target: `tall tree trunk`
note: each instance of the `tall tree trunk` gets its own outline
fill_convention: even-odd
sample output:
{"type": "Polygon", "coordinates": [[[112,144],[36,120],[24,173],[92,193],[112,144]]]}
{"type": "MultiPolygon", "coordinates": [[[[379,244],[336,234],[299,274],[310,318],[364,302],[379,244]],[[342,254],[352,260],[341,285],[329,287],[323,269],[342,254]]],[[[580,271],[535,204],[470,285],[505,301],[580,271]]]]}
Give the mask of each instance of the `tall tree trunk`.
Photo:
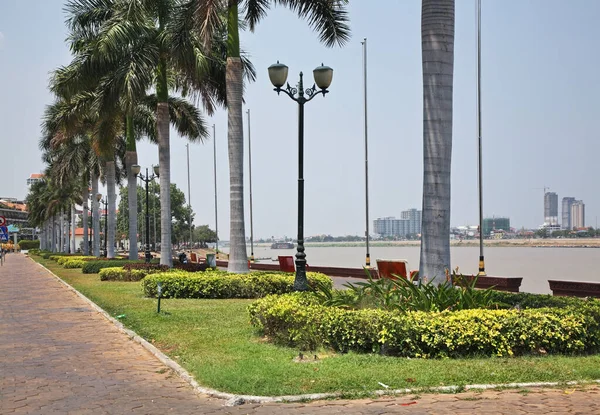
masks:
{"type": "Polygon", "coordinates": [[[157,87],[157,96],[158,100],[157,113],[157,127],[159,146],[159,167],[160,191],[161,213],[161,245],[160,264],[172,267],[172,244],[171,240],[172,230],[172,218],[170,194],[170,139],[169,124],[170,124],[168,104],[167,67],[166,58],[161,56],[159,64],[157,87]]]}
{"type": "Polygon", "coordinates": [[[238,20],[238,0],[229,0],[228,13],[228,36],[226,74],[226,92],[228,116],[228,144],[230,179],[230,253],[228,265],[228,271],[234,273],[248,273],[248,262],[246,248],[244,214],[243,158],[244,154],[243,141],[243,120],[242,105],[243,83],[243,71],[240,56],[238,20]]]}
{"type": "Polygon", "coordinates": [[[75,233],[76,227],[76,213],[75,204],[73,204],[71,208],[71,241],[72,253],[73,253],[77,252],[76,241],[76,231],[75,233]]]}
{"type": "Polygon", "coordinates": [[[86,179],[83,187],[82,196],[83,201],[82,206],[82,216],[83,238],[83,254],[87,256],[90,254],[89,249],[89,234],[88,213],[89,203],[88,205],[89,195],[89,184],[86,179]]]}
{"type": "Polygon", "coordinates": [[[93,172],[91,181],[92,183],[92,209],[93,215],[92,226],[93,230],[92,234],[93,240],[93,254],[96,258],[100,256],[100,216],[99,201],[97,200],[98,188],[98,176],[93,172]]]}
{"type": "Polygon", "coordinates": [[[59,252],[63,253],[65,252],[64,233],[64,211],[61,207],[59,219],[59,230],[60,228],[59,237],[59,252]]]}
{"type": "Polygon", "coordinates": [[[116,195],[115,188],[116,184],[115,169],[115,160],[106,161],[106,180],[108,208],[107,217],[108,222],[107,227],[107,258],[115,258],[116,210],[116,195]]]}
{"type": "Polygon", "coordinates": [[[423,153],[424,161],[421,251],[420,258],[420,276],[439,282],[445,281],[445,273],[451,271],[449,234],[450,229],[451,171],[452,139],[453,77],[455,16],[455,0],[422,0],[422,55],[423,77],[423,153]]]}
{"type": "Polygon", "coordinates": [[[132,115],[127,115],[127,140],[126,163],[126,168],[128,180],[128,196],[129,222],[128,226],[129,240],[129,260],[138,260],[137,235],[138,224],[137,219],[137,178],[132,172],[132,166],[138,163],[135,138],[134,132],[133,117],[132,115]]]}
{"type": "Polygon", "coordinates": [[[58,252],[59,247],[60,245],[58,227],[58,220],[56,216],[57,215],[53,215],[53,221],[52,228],[53,226],[52,233],[52,252],[58,252]]]}

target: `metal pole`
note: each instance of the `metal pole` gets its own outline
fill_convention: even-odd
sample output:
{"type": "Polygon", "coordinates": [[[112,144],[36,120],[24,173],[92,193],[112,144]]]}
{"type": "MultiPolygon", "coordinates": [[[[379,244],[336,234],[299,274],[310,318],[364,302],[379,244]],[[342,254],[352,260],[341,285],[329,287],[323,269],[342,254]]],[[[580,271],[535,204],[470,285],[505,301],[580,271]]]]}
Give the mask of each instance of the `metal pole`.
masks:
{"type": "Polygon", "coordinates": [[[298,157],[299,162],[298,167],[298,228],[296,261],[296,276],[294,286],[294,291],[305,291],[309,288],[306,276],[306,257],[304,245],[303,231],[304,207],[304,189],[303,166],[304,116],[304,103],[305,103],[303,87],[303,74],[301,71],[298,87],[299,120],[298,129],[298,148],[299,152],[298,157]]]}
{"type": "Polygon", "coordinates": [[[153,250],[156,251],[157,240],[156,237],[156,219],[155,200],[156,198],[153,190],[153,196],[152,200],[153,204],[153,250]]]}
{"type": "Polygon", "coordinates": [[[189,156],[189,144],[190,143],[186,144],[187,154],[187,163],[188,185],[188,201],[189,217],[190,239],[190,249],[192,248],[193,240],[192,222],[191,213],[191,200],[190,181],[190,177],[189,156]]]}
{"type": "Polygon", "coordinates": [[[150,180],[148,174],[148,168],[146,168],[145,188],[146,194],[146,203],[145,209],[146,207],[145,224],[146,225],[145,232],[145,262],[150,263],[152,257],[150,252],[149,235],[149,182],[150,180]]]}
{"type": "Polygon", "coordinates": [[[214,182],[215,204],[215,222],[216,244],[216,253],[218,256],[218,216],[217,211],[218,213],[217,204],[217,177],[216,154],[216,137],[215,126],[213,123],[213,141],[214,163],[214,182]]]}
{"type": "Polygon", "coordinates": [[[482,176],[482,138],[481,105],[481,0],[478,0],[477,5],[477,24],[478,28],[477,45],[477,115],[478,137],[478,176],[479,198],[479,223],[480,245],[479,268],[478,275],[486,276],[485,267],[483,241],[483,199],[482,176]]]}
{"type": "Polygon", "coordinates": [[[249,153],[248,151],[249,159],[249,190],[250,212],[250,233],[251,251],[251,255],[250,259],[251,263],[254,263],[253,240],[253,213],[252,190],[252,167],[251,169],[252,164],[251,159],[252,161],[251,152],[251,140],[250,117],[250,109],[247,110],[248,120],[248,145],[249,153]]]}
{"type": "Polygon", "coordinates": [[[368,176],[368,138],[367,95],[367,40],[365,37],[363,43],[363,56],[364,78],[364,130],[365,152],[365,225],[366,247],[366,258],[365,263],[366,267],[370,267],[369,232],[369,198],[368,183],[369,185],[368,176]]]}

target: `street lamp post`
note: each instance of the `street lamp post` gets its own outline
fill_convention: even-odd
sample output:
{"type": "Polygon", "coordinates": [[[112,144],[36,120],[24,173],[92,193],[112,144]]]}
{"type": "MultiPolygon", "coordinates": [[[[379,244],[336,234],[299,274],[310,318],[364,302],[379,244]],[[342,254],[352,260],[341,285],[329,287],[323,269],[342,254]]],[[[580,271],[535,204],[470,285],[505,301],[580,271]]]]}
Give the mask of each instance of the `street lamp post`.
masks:
{"type": "Polygon", "coordinates": [[[268,68],[269,77],[274,87],[274,89],[279,95],[282,91],[298,104],[299,111],[298,136],[299,159],[298,170],[298,229],[296,262],[296,275],[294,285],[294,291],[304,291],[308,290],[308,282],[306,276],[306,257],[304,245],[304,189],[303,166],[304,150],[303,152],[304,136],[304,104],[312,99],[320,93],[324,95],[329,92],[327,89],[331,84],[333,73],[333,69],[329,67],[321,65],[313,70],[315,85],[305,90],[303,83],[303,74],[301,71],[297,88],[293,88],[288,84],[284,89],[282,88],[286,83],[288,72],[288,67],[278,62],[268,68]]]}
{"type": "MultiPolygon", "coordinates": [[[[107,257],[107,208],[108,202],[106,198],[103,201],[102,196],[102,194],[98,193],[96,197],[99,203],[100,204],[104,205],[104,217],[105,221],[104,232],[104,251],[102,256],[107,257]]],[[[101,215],[99,215],[100,219],[101,215]]]]}
{"type": "Polygon", "coordinates": [[[144,181],[145,185],[146,198],[145,227],[145,262],[150,263],[152,256],[150,252],[149,233],[149,212],[148,207],[149,191],[148,186],[149,182],[160,176],[159,175],[159,166],[154,166],[153,169],[154,173],[150,177],[148,174],[148,168],[146,168],[146,172],[145,177],[140,173],[141,167],[138,165],[132,165],[132,172],[135,176],[144,181]]]}

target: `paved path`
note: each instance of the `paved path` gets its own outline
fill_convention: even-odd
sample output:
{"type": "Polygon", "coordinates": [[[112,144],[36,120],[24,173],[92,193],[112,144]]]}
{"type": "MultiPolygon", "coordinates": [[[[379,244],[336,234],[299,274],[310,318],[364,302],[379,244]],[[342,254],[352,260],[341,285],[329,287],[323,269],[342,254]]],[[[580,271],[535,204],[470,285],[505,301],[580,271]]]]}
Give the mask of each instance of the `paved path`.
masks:
{"type": "Polygon", "coordinates": [[[289,414],[509,414],[600,414],[600,388],[591,386],[581,390],[535,390],[527,392],[502,391],[474,392],[459,394],[435,394],[374,400],[326,401],[297,404],[248,404],[236,407],[224,407],[222,400],[196,394],[190,386],[175,375],[140,345],[131,340],[85,302],[43,269],[21,254],[9,254],[8,260],[0,270],[0,414],[24,413],[31,414],[121,414],[126,413],[165,414],[289,414]]]}

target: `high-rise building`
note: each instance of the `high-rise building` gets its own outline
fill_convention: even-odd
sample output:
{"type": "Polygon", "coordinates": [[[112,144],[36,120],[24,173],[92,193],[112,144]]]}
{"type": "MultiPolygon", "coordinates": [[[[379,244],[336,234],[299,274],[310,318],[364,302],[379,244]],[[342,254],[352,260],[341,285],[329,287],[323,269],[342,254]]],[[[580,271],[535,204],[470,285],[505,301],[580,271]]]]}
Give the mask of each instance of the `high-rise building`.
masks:
{"type": "Polygon", "coordinates": [[[413,208],[406,211],[401,212],[401,218],[409,221],[408,226],[408,234],[412,234],[416,235],[421,233],[422,211],[413,208]]]}
{"type": "Polygon", "coordinates": [[[510,232],[510,219],[506,217],[496,217],[492,218],[483,218],[483,234],[489,237],[492,231],[497,231],[502,230],[506,232],[510,232]]]}
{"type": "Polygon", "coordinates": [[[554,192],[546,192],[544,196],[544,218],[545,224],[550,225],[558,225],[558,195],[554,192]]]}
{"type": "Polygon", "coordinates": [[[409,235],[421,234],[421,225],[422,211],[415,209],[411,209],[406,211],[401,212],[401,219],[397,219],[394,217],[389,217],[379,218],[373,221],[373,232],[384,237],[405,237],[409,235]]]}
{"type": "Polygon", "coordinates": [[[571,207],[576,198],[572,197],[563,197],[562,202],[562,219],[561,228],[564,229],[569,230],[573,228],[572,224],[571,215],[571,207]]]}
{"type": "Polygon", "coordinates": [[[571,206],[571,225],[572,225],[571,229],[576,228],[585,228],[585,204],[580,200],[575,200],[571,206]]]}

